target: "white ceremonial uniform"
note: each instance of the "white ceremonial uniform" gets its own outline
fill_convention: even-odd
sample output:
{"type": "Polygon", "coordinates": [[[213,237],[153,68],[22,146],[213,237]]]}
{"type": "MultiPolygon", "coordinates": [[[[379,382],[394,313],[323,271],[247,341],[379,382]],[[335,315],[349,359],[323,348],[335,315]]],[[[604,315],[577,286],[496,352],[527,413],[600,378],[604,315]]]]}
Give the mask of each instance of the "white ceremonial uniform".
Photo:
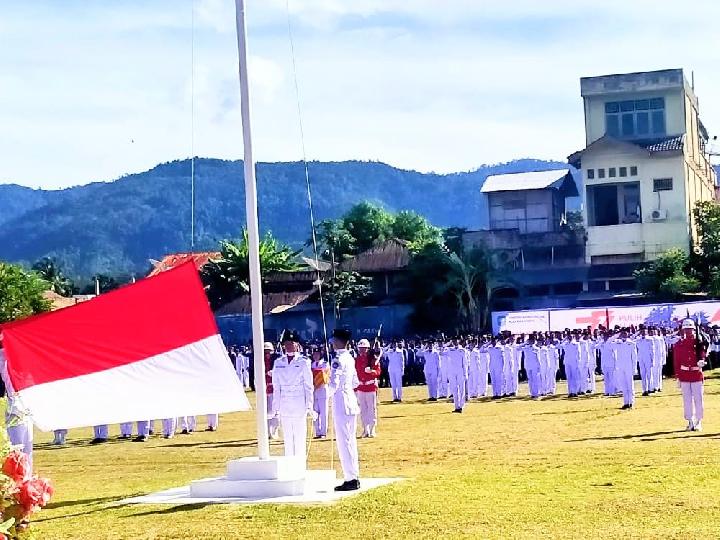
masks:
{"type": "Polygon", "coordinates": [[[360,411],[359,405],[354,390],[360,384],[357,375],[354,358],[346,349],[336,350],[337,355],[331,363],[331,370],[328,388],[332,401],[336,442],[345,481],[355,480],[359,478],[359,463],[356,432],[357,428],[357,416],[360,411]]]}
{"type": "Polygon", "coordinates": [[[128,438],[132,436],[132,434],[133,422],[124,422],[119,425],[120,429],[120,433],[121,437],[128,438]]]}
{"type": "Polygon", "coordinates": [[[298,352],[293,355],[284,355],[276,359],[272,371],[273,397],[273,416],[279,416],[284,438],[285,456],[295,456],[306,460],[306,441],[307,437],[306,416],[312,416],[313,406],[313,380],[310,360],[298,352]]]}
{"type": "Polygon", "coordinates": [[[474,348],[469,351],[468,376],[467,387],[467,398],[477,398],[480,394],[481,362],[481,354],[478,348],[474,348]]]}
{"type": "Polygon", "coordinates": [[[642,390],[644,395],[654,389],[654,380],[653,365],[655,362],[657,343],[652,337],[647,336],[638,336],[635,340],[642,384],[642,390]]]}
{"type": "Polygon", "coordinates": [[[509,395],[516,394],[518,385],[518,373],[522,355],[522,348],[517,346],[514,344],[505,344],[505,359],[503,365],[503,395],[509,395]]]}
{"type": "Polygon", "coordinates": [[[245,389],[250,388],[249,373],[249,358],[241,353],[238,353],[236,357],[236,365],[235,363],[236,372],[241,383],[245,389]]]}
{"type": "Polygon", "coordinates": [[[388,370],[392,393],[393,401],[402,401],[403,385],[403,378],[406,361],[406,354],[404,350],[405,349],[398,348],[394,349],[387,349],[385,353],[388,360],[388,370]]]}
{"type": "Polygon", "coordinates": [[[651,337],[655,340],[656,346],[656,354],[653,365],[653,390],[660,391],[662,390],[663,375],[663,369],[666,363],[668,354],[666,339],[661,335],[655,335],[651,337]]]}
{"type": "Polygon", "coordinates": [[[477,350],[480,373],[478,388],[478,397],[482,397],[486,396],[488,388],[488,380],[490,356],[487,347],[480,347],[475,350],[477,350]]]}
{"type": "Polygon", "coordinates": [[[505,345],[498,343],[489,347],[488,350],[490,361],[489,360],[490,375],[493,397],[501,397],[503,394],[503,379],[505,356],[505,345]]]}
{"type": "Polygon", "coordinates": [[[541,371],[542,367],[540,358],[541,350],[537,345],[528,343],[522,347],[525,365],[526,375],[527,373],[529,392],[531,397],[535,398],[539,397],[542,382],[541,377],[541,371]]]}
{"type": "Polygon", "coordinates": [[[614,396],[618,391],[616,377],[616,348],[613,339],[608,339],[606,340],[601,340],[598,345],[598,348],[600,352],[601,370],[603,374],[604,384],[604,394],[607,396],[614,396]]]}
{"type": "Polygon", "coordinates": [[[162,426],[163,436],[166,438],[171,438],[174,436],[177,429],[177,417],[167,418],[162,420],[162,426]]]}
{"type": "Polygon", "coordinates": [[[566,340],[560,345],[564,352],[564,366],[568,389],[568,395],[576,395],[580,392],[581,376],[580,370],[581,354],[581,345],[579,341],[575,340],[566,340]]]}
{"type": "Polygon", "coordinates": [[[428,397],[431,399],[437,399],[439,396],[438,387],[440,376],[440,356],[438,351],[435,347],[421,351],[424,358],[424,367],[423,367],[428,393],[428,397]]]}
{"type": "MultiPolygon", "coordinates": [[[[327,384],[321,384],[316,387],[314,381],[313,404],[313,409],[317,415],[314,421],[314,435],[317,437],[327,437],[329,412],[328,401],[329,403],[327,384]]],[[[329,364],[325,358],[311,361],[311,371],[322,371],[327,375],[329,371],[329,364]]]]}
{"type": "Polygon", "coordinates": [[[10,380],[7,367],[7,360],[3,350],[0,348],[0,376],[5,386],[7,402],[5,414],[6,422],[6,428],[11,445],[21,447],[21,451],[27,455],[32,471],[33,449],[33,425],[30,417],[26,415],[19,399],[10,380]]]}
{"type": "Polygon", "coordinates": [[[553,395],[556,393],[557,375],[559,368],[559,351],[555,343],[547,344],[548,363],[549,361],[548,369],[545,381],[545,395],[553,395]]]}
{"type": "Polygon", "coordinates": [[[624,405],[628,406],[632,406],[635,400],[634,391],[634,376],[637,371],[638,359],[638,351],[634,340],[626,338],[614,340],[614,344],[616,352],[616,367],[615,372],[618,389],[623,395],[624,405]]]}
{"type": "Polygon", "coordinates": [[[450,390],[453,396],[454,404],[456,410],[462,410],[466,400],[466,393],[465,386],[468,376],[468,352],[462,347],[451,346],[444,349],[442,354],[448,365],[448,372],[450,383],[450,390]]]}

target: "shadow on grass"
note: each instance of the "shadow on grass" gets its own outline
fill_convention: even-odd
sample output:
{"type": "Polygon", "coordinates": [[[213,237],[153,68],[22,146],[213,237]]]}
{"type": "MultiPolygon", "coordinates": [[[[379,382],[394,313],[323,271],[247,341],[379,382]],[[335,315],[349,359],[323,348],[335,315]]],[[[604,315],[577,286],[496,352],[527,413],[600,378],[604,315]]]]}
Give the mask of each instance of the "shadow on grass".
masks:
{"type": "Polygon", "coordinates": [[[192,447],[209,449],[216,448],[235,448],[256,446],[257,442],[254,438],[251,440],[229,441],[219,442],[210,441],[182,442],[177,442],[161,445],[166,448],[188,448],[192,447]]]}
{"type": "MultiPolygon", "coordinates": [[[[637,439],[645,441],[652,441],[664,435],[670,435],[682,433],[686,432],[683,430],[673,430],[671,431],[662,431],[649,433],[631,434],[616,436],[591,437],[578,439],[567,440],[564,442],[582,442],[593,441],[616,440],[622,440],[637,439]]],[[[683,437],[674,437],[678,439],[683,437]]]]}
{"type": "Polygon", "coordinates": [[[80,505],[89,505],[98,504],[117,501],[122,499],[124,497],[118,496],[111,497],[103,497],[88,499],[83,499],[54,502],[50,502],[45,508],[48,510],[70,507],[80,505]]]}
{"type": "Polygon", "coordinates": [[[174,514],[174,513],[198,510],[208,506],[209,503],[194,503],[192,504],[183,504],[175,506],[172,506],[158,510],[150,510],[129,515],[121,516],[124,518],[133,518],[141,516],[162,515],[174,514]]]}

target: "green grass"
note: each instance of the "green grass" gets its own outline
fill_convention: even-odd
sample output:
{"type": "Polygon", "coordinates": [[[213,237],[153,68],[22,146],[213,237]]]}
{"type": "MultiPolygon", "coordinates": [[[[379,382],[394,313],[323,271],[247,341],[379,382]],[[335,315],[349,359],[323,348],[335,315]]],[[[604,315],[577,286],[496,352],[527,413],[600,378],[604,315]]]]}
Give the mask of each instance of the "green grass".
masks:
{"type": "MultiPolygon", "coordinates": [[[[40,434],[36,441],[35,468],[53,480],[57,491],[50,507],[37,515],[32,528],[37,539],[80,539],[389,538],[720,538],[720,429],[716,414],[720,407],[720,381],[712,379],[706,384],[706,419],[703,433],[685,433],[681,400],[673,381],[666,381],[665,392],[637,400],[634,411],[620,411],[621,400],[596,396],[577,399],[553,398],[537,402],[524,398],[469,403],[462,415],[451,414],[452,406],[446,402],[424,403],[425,387],[406,389],[405,404],[382,404],[378,438],[360,440],[361,473],[366,476],[404,477],[408,480],[371,491],[330,506],[224,505],[136,505],[117,507],[111,505],[122,498],[188,484],[191,480],[222,474],[226,460],[254,454],[254,412],[223,415],[219,433],[198,433],[167,440],[155,437],[145,444],[117,441],[98,446],[88,446],[91,430],[71,430],[67,447],[57,449],[48,444],[52,434],[40,434]]],[[[329,468],[332,445],[330,441],[312,442],[310,468],[329,468]]],[[[271,453],[281,453],[282,445],[272,444],[271,453]]],[[[382,390],[381,399],[388,400],[390,391],[382,390]]]]}

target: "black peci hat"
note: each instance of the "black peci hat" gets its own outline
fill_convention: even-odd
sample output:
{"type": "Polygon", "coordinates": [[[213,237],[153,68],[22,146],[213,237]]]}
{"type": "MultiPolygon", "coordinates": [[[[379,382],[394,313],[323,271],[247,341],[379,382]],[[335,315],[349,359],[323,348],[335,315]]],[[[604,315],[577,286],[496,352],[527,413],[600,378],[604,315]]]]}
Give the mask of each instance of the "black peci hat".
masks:
{"type": "Polygon", "coordinates": [[[298,343],[300,342],[300,338],[297,332],[293,330],[289,330],[287,329],[283,331],[281,338],[281,342],[285,342],[289,341],[293,342],[298,343]]]}
{"type": "Polygon", "coordinates": [[[352,333],[349,329],[343,328],[336,328],[333,332],[332,336],[346,342],[350,341],[352,337],[352,333]]]}

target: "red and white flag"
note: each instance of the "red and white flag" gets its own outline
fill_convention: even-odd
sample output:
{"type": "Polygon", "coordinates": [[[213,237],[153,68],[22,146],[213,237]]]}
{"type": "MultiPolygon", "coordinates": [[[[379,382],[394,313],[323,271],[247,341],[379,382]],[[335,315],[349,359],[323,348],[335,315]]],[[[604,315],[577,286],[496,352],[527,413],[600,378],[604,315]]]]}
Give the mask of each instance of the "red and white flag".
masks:
{"type": "Polygon", "coordinates": [[[41,430],[47,430],[245,410],[251,408],[219,334],[196,269],[191,262],[71,307],[4,325],[2,329],[9,379],[23,406],[41,430]]]}

